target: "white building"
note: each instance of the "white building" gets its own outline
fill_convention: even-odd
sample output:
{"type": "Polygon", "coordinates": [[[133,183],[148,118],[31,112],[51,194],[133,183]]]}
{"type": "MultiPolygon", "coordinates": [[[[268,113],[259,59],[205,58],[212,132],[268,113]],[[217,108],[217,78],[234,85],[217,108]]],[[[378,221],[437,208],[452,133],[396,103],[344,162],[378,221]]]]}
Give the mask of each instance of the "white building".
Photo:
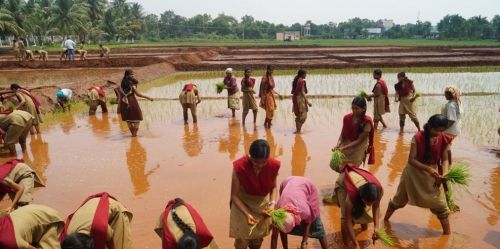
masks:
{"type": "Polygon", "coordinates": [[[383,21],[382,19],[382,24],[385,31],[389,30],[390,29],[395,26],[395,24],[393,20],[391,19],[384,19],[383,21]]]}
{"type": "Polygon", "coordinates": [[[276,35],[276,40],[281,41],[289,41],[300,40],[301,36],[300,31],[285,31],[283,32],[277,32],[276,35]]]}
{"type": "Polygon", "coordinates": [[[367,28],[366,30],[368,34],[368,38],[380,38],[382,34],[382,28],[367,28]]]}

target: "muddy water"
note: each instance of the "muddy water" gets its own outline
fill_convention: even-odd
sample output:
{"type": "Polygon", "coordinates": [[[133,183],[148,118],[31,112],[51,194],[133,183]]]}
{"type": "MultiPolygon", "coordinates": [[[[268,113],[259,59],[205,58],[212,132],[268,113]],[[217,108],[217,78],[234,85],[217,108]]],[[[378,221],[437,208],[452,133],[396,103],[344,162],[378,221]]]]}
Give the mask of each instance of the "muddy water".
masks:
{"type": "MultiPolygon", "coordinates": [[[[215,236],[220,248],[231,248],[233,242],[228,236],[231,163],[247,151],[251,142],[257,138],[266,138],[272,146],[272,155],[282,161],[279,181],[293,174],[309,177],[323,193],[330,192],[338,174],[328,168],[330,150],[340,134],[342,116],[350,110],[350,98],[315,99],[302,135],[293,135],[293,117],[290,100],[278,101],[278,110],[273,130],[264,130],[261,124],[265,113],[259,111],[258,126],[242,126],[239,118],[229,118],[225,100],[206,100],[199,107],[199,125],[183,126],[181,108],[177,101],[141,102],[145,117],[138,138],[130,138],[126,127],[115,113],[88,117],[83,110],[73,109],[73,113],[62,114],[59,124],[44,128],[44,134],[31,138],[25,160],[33,166],[46,182],[47,187],[39,190],[35,193],[36,202],[54,207],[64,216],[73,211],[87,195],[107,190],[125,204],[134,214],[132,225],[135,248],[159,248],[162,242],[152,231],[167,201],[180,196],[196,207],[215,236]]],[[[451,236],[441,237],[439,222],[428,210],[408,206],[393,215],[391,229],[403,248],[500,248],[500,159],[486,148],[500,146],[497,131],[500,117],[492,103],[499,103],[500,96],[483,97],[466,97],[462,100],[468,111],[463,120],[463,135],[458,137],[453,146],[454,159],[470,164],[474,180],[468,191],[459,191],[457,202],[462,211],[451,216],[453,232],[451,236]]],[[[375,133],[376,164],[367,168],[377,175],[386,188],[381,210],[384,214],[389,199],[394,193],[407,160],[410,140],[415,130],[409,123],[407,133],[399,134],[397,130],[397,116],[394,112],[385,116],[391,128],[375,133]]],[[[321,206],[321,212],[330,244],[339,249],[339,207],[321,206]]],[[[440,97],[423,97],[418,101],[419,119],[424,120],[439,109],[445,101],[440,97]]],[[[176,97],[181,83],[175,83],[164,88],[147,90],[148,93],[170,93],[176,97]]],[[[368,247],[371,232],[363,232],[357,238],[368,247]]],[[[299,246],[299,238],[292,238],[291,249],[299,246]]],[[[319,248],[317,242],[311,241],[312,248],[319,248]]],[[[268,248],[268,239],[263,248],[268,248]]],[[[319,91],[310,86],[311,91],[319,91]]],[[[397,110],[393,103],[392,110],[397,110]]]]}

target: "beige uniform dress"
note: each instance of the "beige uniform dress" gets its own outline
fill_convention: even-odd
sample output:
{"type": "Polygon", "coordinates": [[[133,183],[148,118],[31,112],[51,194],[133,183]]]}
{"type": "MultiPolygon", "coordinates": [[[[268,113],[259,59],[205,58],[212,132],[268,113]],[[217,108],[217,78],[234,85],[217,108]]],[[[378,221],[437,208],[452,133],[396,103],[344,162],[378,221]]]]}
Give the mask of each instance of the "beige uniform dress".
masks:
{"type": "Polygon", "coordinates": [[[10,214],[13,224],[17,244],[19,249],[27,249],[30,245],[40,249],[54,249],[60,248],[59,238],[59,234],[63,228],[64,222],[59,215],[57,211],[46,206],[32,204],[16,209],[10,214]]]}
{"type": "MultiPolygon", "coordinates": [[[[130,231],[130,223],[132,219],[132,214],[120,203],[110,198],[109,201],[109,216],[107,238],[108,241],[112,241],[116,249],[132,249],[133,247],[130,231]]],[[[95,198],[90,200],[76,211],[68,227],[67,232],[68,235],[75,233],[82,233],[90,236],[90,231],[92,226],[92,222],[99,202],[100,198],[95,198]]]]}
{"type": "MultiPolygon", "coordinates": [[[[35,187],[45,187],[41,180],[34,170],[31,167],[24,163],[18,163],[6,177],[14,182],[23,186],[24,187],[24,191],[21,197],[17,203],[23,206],[29,204],[33,201],[33,193],[35,187]]],[[[15,194],[13,193],[9,193],[10,198],[13,199],[15,194]]],[[[0,194],[0,200],[3,199],[4,194],[0,194]]]]}
{"type": "Polygon", "coordinates": [[[253,87],[249,86],[247,86],[243,87],[244,82],[243,84],[244,78],[242,81],[242,88],[241,90],[243,94],[242,97],[242,101],[243,113],[246,114],[250,111],[248,110],[256,111],[259,109],[258,108],[255,97],[254,96],[255,92],[253,87]]]}
{"type": "Polygon", "coordinates": [[[90,100],[89,107],[89,113],[94,115],[97,109],[100,105],[103,113],[107,112],[106,97],[104,96],[100,96],[97,90],[92,88],[88,93],[88,94],[90,100]]]}
{"type": "Polygon", "coordinates": [[[47,61],[48,59],[48,52],[43,50],[40,50],[38,51],[40,55],[39,56],[39,60],[47,61]]]}
{"type": "MultiPolygon", "coordinates": [[[[345,223],[347,221],[345,220],[346,214],[345,205],[346,199],[348,195],[345,185],[345,174],[343,171],[339,176],[335,184],[335,192],[338,199],[338,203],[341,209],[341,223],[345,223]]],[[[373,222],[372,206],[366,206],[365,211],[361,217],[357,218],[352,217],[355,224],[367,224],[373,222]]],[[[355,186],[358,188],[367,183],[365,179],[360,175],[355,172],[351,171],[350,170],[349,174],[355,186]]]]}
{"type": "MultiPolygon", "coordinates": [[[[181,205],[175,209],[176,213],[181,220],[186,224],[196,233],[196,226],[194,221],[190,214],[188,209],[185,206],[181,205]]],[[[171,214],[167,219],[167,223],[169,230],[177,242],[184,235],[183,231],[180,229],[174,221],[171,214]]],[[[163,237],[163,219],[165,212],[163,212],[160,216],[156,225],[155,230],[159,237],[163,237]]],[[[209,246],[204,248],[209,249],[218,249],[218,247],[213,239],[209,246]]]]}
{"type": "Polygon", "coordinates": [[[183,89],[179,95],[179,100],[182,106],[183,110],[184,120],[188,120],[188,115],[187,111],[190,110],[194,121],[196,122],[197,120],[197,105],[198,97],[197,97],[199,93],[197,88],[193,88],[193,90],[189,91],[184,91],[183,89]]]}
{"type": "MultiPolygon", "coordinates": [[[[444,191],[442,187],[435,187],[435,178],[426,172],[415,167],[409,164],[407,164],[401,176],[399,185],[395,195],[390,201],[389,205],[396,209],[404,207],[407,204],[424,208],[428,208],[440,219],[447,218],[450,211],[447,204],[444,191]]],[[[412,138],[412,146],[417,146],[415,138],[412,138]]],[[[435,138],[431,138],[431,144],[434,143],[435,138]]]]}
{"type": "Polygon", "coordinates": [[[383,94],[382,89],[380,86],[375,88],[374,94],[377,94],[378,96],[373,98],[374,106],[374,121],[376,122],[382,120],[382,114],[383,116],[386,112],[385,101],[386,96],[383,94]]]}
{"type": "Polygon", "coordinates": [[[17,98],[17,100],[21,102],[24,101],[25,103],[23,106],[18,109],[19,110],[25,111],[31,114],[34,118],[32,124],[34,125],[38,125],[43,122],[42,121],[40,115],[37,111],[36,106],[31,97],[27,95],[20,91],[17,91],[15,95],[17,98]]]}
{"type": "Polygon", "coordinates": [[[416,106],[415,101],[411,102],[410,100],[415,96],[415,92],[410,92],[407,96],[398,98],[400,103],[399,106],[399,110],[400,122],[404,122],[406,118],[407,114],[413,122],[418,122],[418,119],[416,113],[416,106]]]}
{"type": "Polygon", "coordinates": [[[13,145],[17,143],[24,144],[26,143],[26,138],[29,132],[33,122],[34,118],[30,113],[24,111],[18,110],[14,110],[13,112],[7,115],[0,115],[0,129],[6,132],[4,139],[4,146],[13,145]]]}

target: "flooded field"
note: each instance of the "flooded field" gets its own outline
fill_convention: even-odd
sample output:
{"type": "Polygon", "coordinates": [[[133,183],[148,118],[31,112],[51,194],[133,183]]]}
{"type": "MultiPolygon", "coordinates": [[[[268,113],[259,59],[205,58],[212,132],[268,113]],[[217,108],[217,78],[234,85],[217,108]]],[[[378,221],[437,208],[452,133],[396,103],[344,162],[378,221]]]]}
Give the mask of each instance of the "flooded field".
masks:
{"type": "MultiPolygon", "coordinates": [[[[132,231],[135,248],[159,248],[162,243],[153,231],[155,224],[167,201],[176,197],[182,197],[197,209],[214,235],[219,248],[232,248],[233,240],[229,238],[229,198],[232,161],[245,154],[254,139],[266,138],[272,146],[272,155],[282,162],[279,181],[291,175],[305,176],[311,179],[323,193],[330,191],[338,174],[328,167],[330,152],[340,133],[342,116],[350,111],[350,98],[311,99],[312,107],[302,135],[293,135],[294,125],[290,99],[278,101],[278,110],[272,130],[263,129],[264,112],[259,110],[258,127],[251,125],[241,126],[240,117],[230,118],[224,99],[203,101],[198,107],[199,125],[183,125],[182,112],[178,101],[163,100],[152,102],[141,102],[145,118],[137,138],[130,138],[127,128],[116,113],[116,106],[111,106],[112,113],[88,117],[83,106],[73,108],[71,113],[56,115],[57,123],[44,127],[42,136],[32,136],[28,144],[29,153],[23,158],[33,166],[46,182],[47,187],[36,191],[35,202],[54,207],[64,216],[75,210],[85,197],[93,193],[105,191],[112,193],[133,212],[132,231]]],[[[469,96],[462,98],[465,112],[462,122],[462,133],[453,144],[454,160],[462,161],[471,166],[473,181],[468,191],[459,191],[456,202],[463,210],[450,216],[452,235],[441,237],[439,221],[427,210],[408,206],[394,214],[390,229],[399,240],[400,248],[500,248],[500,156],[491,150],[500,146],[497,130],[500,124],[499,95],[469,96]]],[[[390,128],[377,132],[375,138],[376,164],[367,168],[378,176],[386,189],[382,203],[382,215],[394,193],[407,160],[410,141],[416,129],[409,123],[406,133],[398,134],[397,104],[391,103],[392,113],[384,116],[390,128]]],[[[424,93],[441,93],[445,85],[452,83],[458,85],[466,93],[488,92],[500,93],[500,73],[455,73],[451,74],[408,74],[416,83],[417,91],[424,93]]],[[[369,75],[349,74],[345,75],[309,75],[308,82],[310,94],[321,95],[355,95],[360,89],[369,90],[374,82],[369,75]]],[[[322,205],[321,212],[330,244],[335,248],[340,248],[340,208],[322,205]]],[[[142,86],[145,93],[158,98],[176,98],[183,84],[190,80],[163,85],[161,79],[142,86]]],[[[426,97],[417,100],[419,119],[425,122],[429,116],[439,111],[446,101],[443,96],[426,97]]],[[[200,88],[203,96],[216,97],[214,86],[221,78],[211,79],[192,79],[200,88]]],[[[277,92],[289,94],[292,76],[277,76],[277,92]]],[[[363,247],[384,248],[379,244],[371,246],[371,228],[358,237],[363,247]]],[[[292,238],[290,246],[295,249],[300,243],[300,238],[292,238]]],[[[320,248],[316,241],[310,241],[310,248],[320,248]]],[[[387,83],[393,82],[393,75],[386,75],[387,83]]],[[[262,248],[269,248],[267,240],[262,248]]],[[[372,114],[372,105],[367,112],[372,114]]]]}

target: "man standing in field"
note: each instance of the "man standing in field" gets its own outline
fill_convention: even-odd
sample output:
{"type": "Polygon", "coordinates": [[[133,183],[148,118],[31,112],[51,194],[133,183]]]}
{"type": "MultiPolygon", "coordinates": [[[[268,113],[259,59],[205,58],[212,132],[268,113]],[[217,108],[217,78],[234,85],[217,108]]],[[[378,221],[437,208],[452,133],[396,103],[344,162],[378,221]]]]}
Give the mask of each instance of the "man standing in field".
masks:
{"type": "Polygon", "coordinates": [[[67,52],[68,60],[70,61],[74,60],[74,48],[76,45],[76,43],[68,36],[66,41],[64,42],[64,46],[67,50],[67,52]]]}

